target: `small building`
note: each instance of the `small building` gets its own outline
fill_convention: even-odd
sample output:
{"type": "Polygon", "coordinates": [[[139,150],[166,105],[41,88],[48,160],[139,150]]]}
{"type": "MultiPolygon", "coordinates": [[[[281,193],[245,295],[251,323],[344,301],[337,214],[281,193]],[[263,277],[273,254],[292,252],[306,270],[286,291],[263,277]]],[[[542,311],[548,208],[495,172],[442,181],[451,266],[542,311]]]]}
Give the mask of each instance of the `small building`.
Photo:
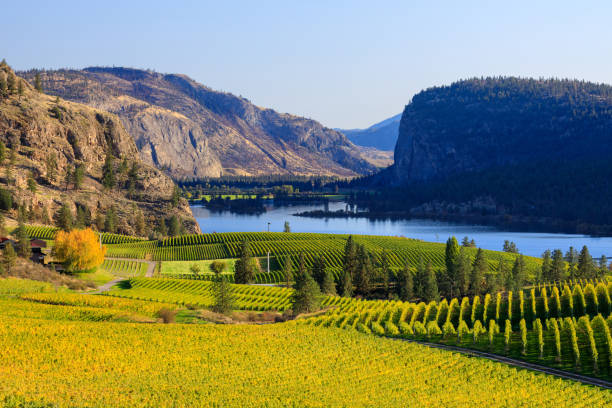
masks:
{"type": "Polygon", "coordinates": [[[8,244],[13,245],[11,246],[15,247],[15,241],[7,237],[0,237],[0,250],[4,250],[8,244]]]}
{"type": "Polygon", "coordinates": [[[42,250],[47,247],[46,241],[39,239],[31,239],[30,244],[31,252],[32,254],[30,258],[35,263],[45,264],[46,253],[42,250]]]}

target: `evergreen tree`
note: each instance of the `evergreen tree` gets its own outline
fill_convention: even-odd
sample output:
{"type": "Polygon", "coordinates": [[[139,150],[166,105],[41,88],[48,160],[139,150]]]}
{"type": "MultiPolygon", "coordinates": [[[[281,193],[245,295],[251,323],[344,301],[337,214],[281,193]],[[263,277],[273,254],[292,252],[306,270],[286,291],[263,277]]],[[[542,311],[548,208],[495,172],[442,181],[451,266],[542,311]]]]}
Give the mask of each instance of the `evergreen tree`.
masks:
{"type": "Polygon", "coordinates": [[[505,261],[502,256],[500,257],[496,277],[498,286],[500,290],[510,290],[511,276],[505,261]]]}
{"type": "Polygon", "coordinates": [[[37,72],[35,76],[35,82],[34,86],[37,91],[42,92],[42,84],[40,76],[40,73],[37,72]]]}
{"type": "Polygon", "coordinates": [[[516,293],[523,288],[526,282],[526,270],[523,255],[519,255],[516,259],[512,270],[513,284],[513,289],[516,293]]]}
{"type": "Polygon", "coordinates": [[[107,232],[111,233],[115,233],[116,231],[116,222],[117,224],[115,208],[112,206],[107,209],[107,210],[105,214],[104,225],[104,230],[107,232]]]}
{"type": "Polygon", "coordinates": [[[570,279],[575,279],[577,276],[578,270],[577,272],[578,255],[577,251],[572,247],[571,246],[565,256],[565,259],[568,265],[568,274],[570,279]]]}
{"type": "Polygon", "coordinates": [[[423,286],[423,298],[425,302],[438,301],[439,297],[436,274],[430,262],[428,262],[425,268],[425,278],[423,286]]]}
{"type": "Polygon", "coordinates": [[[182,224],[178,216],[176,215],[172,215],[168,220],[168,235],[172,237],[181,235],[182,224]]]}
{"type": "Polygon", "coordinates": [[[83,164],[78,164],[74,166],[74,171],[72,174],[72,182],[74,186],[74,189],[77,190],[81,188],[83,183],[84,177],[84,168],[83,164]]]}
{"type": "Polygon", "coordinates": [[[353,278],[357,272],[357,249],[352,237],[353,236],[349,236],[345,245],[344,251],[343,264],[343,272],[348,272],[351,278],[351,283],[353,278]]]}
{"type": "Polygon", "coordinates": [[[285,221],[284,226],[283,232],[288,233],[292,232],[291,231],[290,225],[288,221],[285,221]]]}
{"type": "Polygon", "coordinates": [[[5,272],[9,274],[14,266],[16,261],[17,255],[14,248],[12,244],[8,243],[5,248],[3,252],[3,257],[2,261],[4,265],[5,272]]]}
{"type": "Polygon", "coordinates": [[[550,282],[552,277],[552,259],[551,252],[550,250],[546,250],[543,255],[542,258],[543,258],[541,270],[541,279],[545,282],[550,282]]]}
{"type": "Polygon", "coordinates": [[[284,264],[284,275],[286,282],[286,287],[288,288],[290,287],[290,283],[293,275],[293,270],[292,259],[290,255],[285,255],[284,264]]]}
{"type": "Polygon", "coordinates": [[[12,71],[9,71],[8,75],[7,76],[7,84],[8,92],[12,94],[16,93],[17,87],[17,79],[15,75],[12,71]]]}
{"type": "Polygon", "coordinates": [[[0,165],[3,165],[6,159],[6,146],[4,142],[2,141],[0,141],[0,165]]]}
{"type": "Polygon", "coordinates": [[[513,253],[519,253],[518,248],[517,248],[515,243],[511,241],[507,240],[504,241],[503,250],[504,252],[513,253]]]}
{"type": "Polygon", "coordinates": [[[139,165],[137,161],[133,161],[129,171],[128,174],[128,196],[133,199],[136,189],[137,183],[139,179],[139,172],[140,170],[139,165]]]}
{"type": "Polygon", "coordinates": [[[116,181],[114,165],[114,158],[111,149],[108,149],[106,155],[105,162],[102,170],[103,174],[102,179],[102,183],[105,188],[110,189],[116,185],[116,181]]]}
{"type": "Polygon", "coordinates": [[[241,245],[240,252],[240,256],[238,260],[237,259],[234,266],[235,278],[235,282],[242,284],[249,284],[254,282],[256,270],[249,243],[246,239],[241,245]]]}
{"type": "Polygon", "coordinates": [[[379,263],[380,273],[382,277],[385,293],[387,297],[391,297],[391,291],[390,286],[393,279],[393,275],[392,271],[390,267],[388,256],[386,249],[383,249],[381,254],[379,263]]]}
{"type": "Polygon", "coordinates": [[[18,94],[20,97],[20,98],[22,97],[24,93],[24,89],[23,82],[24,81],[20,80],[18,82],[18,94]]]}
{"type": "Polygon", "coordinates": [[[18,227],[15,233],[17,241],[16,245],[17,253],[20,257],[27,258],[31,257],[31,249],[30,240],[28,236],[27,231],[23,222],[21,222],[18,227]]]}
{"type": "Polygon", "coordinates": [[[329,270],[325,269],[325,273],[323,281],[321,285],[321,292],[327,295],[331,295],[333,296],[337,294],[336,291],[336,284],[334,278],[332,274],[329,270]]]}
{"type": "Polygon", "coordinates": [[[61,229],[65,231],[71,231],[73,223],[72,213],[70,209],[65,202],[58,210],[56,214],[55,221],[57,226],[61,229]]]}
{"type": "Polygon", "coordinates": [[[407,264],[399,271],[398,276],[397,293],[400,300],[405,301],[409,301],[413,299],[414,295],[414,282],[412,273],[409,268],[409,264],[407,264]]]}
{"type": "Polygon", "coordinates": [[[234,299],[231,286],[226,277],[220,273],[215,273],[215,277],[213,281],[212,290],[214,298],[212,309],[215,313],[227,314],[231,313],[234,307],[234,299]]]}
{"type": "Polygon", "coordinates": [[[137,235],[140,236],[145,236],[146,234],[146,223],[142,211],[138,211],[136,218],[135,225],[135,230],[137,235]]]}
{"type": "Polygon", "coordinates": [[[46,177],[49,183],[51,183],[55,182],[57,174],[57,160],[56,155],[53,151],[47,155],[45,161],[46,173],[46,177]]]}
{"type": "Polygon", "coordinates": [[[26,183],[27,183],[28,190],[33,193],[36,193],[37,189],[37,185],[36,181],[32,172],[29,172],[26,183]]]}
{"type": "Polygon", "coordinates": [[[565,279],[565,272],[566,266],[565,261],[563,257],[562,251],[558,249],[553,251],[550,278],[551,281],[561,281],[565,279]]]}
{"type": "Polygon", "coordinates": [[[372,271],[372,265],[370,256],[362,245],[357,246],[357,270],[355,276],[354,275],[355,292],[360,295],[364,296],[368,296],[372,289],[371,279],[372,271]]]}
{"type": "Polygon", "coordinates": [[[344,269],[341,279],[339,283],[340,285],[340,289],[339,291],[342,297],[351,297],[353,294],[353,286],[351,273],[346,269],[344,269]]]}
{"type": "Polygon", "coordinates": [[[608,261],[606,255],[602,255],[599,260],[599,268],[597,272],[597,278],[599,279],[603,279],[609,271],[608,266],[608,261]]]}
{"type": "Polygon", "coordinates": [[[578,277],[584,279],[591,279],[595,277],[595,266],[592,258],[586,245],[584,245],[578,257],[578,264],[577,269],[578,273],[578,277]]]}
{"type": "Polygon", "coordinates": [[[299,275],[294,286],[295,291],[292,297],[292,309],[294,316],[303,313],[310,313],[319,310],[322,298],[319,286],[306,270],[303,274],[299,275]]]}
{"type": "Polygon", "coordinates": [[[325,278],[326,274],[326,266],[323,257],[319,257],[315,258],[313,262],[311,275],[319,285],[322,289],[323,282],[325,278]]]}
{"type": "Polygon", "coordinates": [[[180,201],[180,190],[178,186],[176,185],[174,185],[172,194],[171,201],[173,207],[178,207],[178,205],[180,201]]]}
{"type": "Polygon", "coordinates": [[[0,96],[4,97],[8,96],[8,89],[7,82],[4,76],[0,72],[0,96]]]}
{"type": "Polygon", "coordinates": [[[459,297],[467,295],[470,285],[470,278],[472,266],[470,260],[469,255],[466,249],[461,248],[457,264],[456,277],[457,284],[456,287],[456,293],[452,293],[455,297],[459,297]]]}
{"type": "MultiPolygon", "coordinates": [[[[449,281],[450,297],[452,297],[461,292],[459,277],[460,249],[458,244],[456,238],[453,236],[448,238],[446,243],[445,256],[446,273],[449,281]]],[[[469,241],[467,235],[463,241],[465,247],[469,246],[469,241]]]]}
{"type": "Polygon", "coordinates": [[[426,268],[424,263],[422,257],[420,257],[416,269],[415,274],[413,278],[414,288],[414,292],[415,296],[423,300],[425,296],[426,272],[426,268]]]}
{"type": "Polygon", "coordinates": [[[485,287],[485,276],[488,271],[488,266],[485,258],[484,253],[480,247],[477,252],[476,256],[472,265],[472,269],[470,277],[470,285],[469,294],[473,296],[481,295],[485,287]]]}

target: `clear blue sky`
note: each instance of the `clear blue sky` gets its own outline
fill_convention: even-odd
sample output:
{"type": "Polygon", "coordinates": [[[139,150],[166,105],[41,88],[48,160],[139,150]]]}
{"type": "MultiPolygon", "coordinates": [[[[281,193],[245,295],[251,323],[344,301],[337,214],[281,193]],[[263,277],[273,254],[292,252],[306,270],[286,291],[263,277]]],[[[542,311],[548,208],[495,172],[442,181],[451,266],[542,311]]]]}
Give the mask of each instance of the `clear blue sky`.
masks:
{"type": "Polygon", "coordinates": [[[2,4],[3,32],[0,53],[15,69],[68,67],[77,68],[96,65],[148,68],[167,73],[183,73],[208,86],[247,97],[257,105],[316,119],[328,126],[346,128],[365,127],[400,112],[413,95],[422,89],[473,76],[508,75],[580,78],[597,82],[612,83],[612,2],[606,1],[333,1],[231,1],[227,0],[205,1],[35,1],[21,0],[2,4]]]}

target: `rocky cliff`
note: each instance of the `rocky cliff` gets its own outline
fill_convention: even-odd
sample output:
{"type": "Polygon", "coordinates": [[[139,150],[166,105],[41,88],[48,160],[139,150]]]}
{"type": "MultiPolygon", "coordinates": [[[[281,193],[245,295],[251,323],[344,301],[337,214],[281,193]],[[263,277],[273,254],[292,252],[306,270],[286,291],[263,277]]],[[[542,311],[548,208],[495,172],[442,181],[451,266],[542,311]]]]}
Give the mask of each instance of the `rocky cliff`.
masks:
{"type": "MultiPolygon", "coordinates": [[[[89,68],[82,70],[64,70],[40,72],[43,88],[51,94],[117,114],[134,139],[144,161],[168,172],[177,179],[240,175],[285,174],[306,175],[351,176],[372,172],[377,168],[341,133],[323,126],[316,121],[258,107],[243,98],[210,89],[183,75],[165,75],[149,71],[124,68],[89,68]]],[[[29,81],[33,81],[36,71],[22,73],[29,81]]]]}
{"type": "MultiPolygon", "coordinates": [[[[3,188],[12,192],[16,202],[14,208],[21,203],[31,208],[31,222],[48,222],[61,204],[67,203],[75,215],[77,207],[86,208],[88,218],[93,219],[99,214],[103,214],[112,206],[117,214],[117,228],[120,233],[135,233],[135,220],[142,214],[151,227],[170,214],[175,214],[184,219],[187,230],[195,232],[199,230],[184,199],[175,207],[170,203],[174,188],[173,181],[156,168],[138,159],[138,149],[132,137],[127,133],[119,119],[115,115],[84,105],[67,101],[35,90],[28,82],[16,76],[5,63],[0,68],[0,83],[10,78],[18,84],[12,89],[0,90],[0,139],[7,147],[1,167],[0,183],[3,188]],[[102,169],[109,150],[114,160],[113,170],[116,176],[116,187],[104,188],[102,184],[102,169]],[[73,173],[77,165],[83,170],[81,185],[77,188],[67,175],[73,173]],[[126,187],[127,169],[120,167],[124,159],[131,169],[134,164],[133,183],[129,192],[126,187]]],[[[15,215],[16,207],[11,212],[15,215]]]]}

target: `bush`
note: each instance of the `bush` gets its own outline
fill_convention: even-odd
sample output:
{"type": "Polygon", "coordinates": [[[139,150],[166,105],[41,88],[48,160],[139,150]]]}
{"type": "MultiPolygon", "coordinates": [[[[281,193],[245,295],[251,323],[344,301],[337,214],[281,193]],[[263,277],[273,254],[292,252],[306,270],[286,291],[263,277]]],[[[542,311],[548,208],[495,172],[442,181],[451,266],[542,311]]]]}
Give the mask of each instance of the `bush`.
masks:
{"type": "Polygon", "coordinates": [[[157,316],[162,319],[163,323],[167,324],[170,323],[174,323],[177,312],[175,309],[163,308],[158,311],[157,316]]]}
{"type": "Polygon", "coordinates": [[[7,211],[12,209],[13,205],[13,197],[11,192],[9,191],[4,189],[0,189],[0,210],[2,210],[7,211]]]}

